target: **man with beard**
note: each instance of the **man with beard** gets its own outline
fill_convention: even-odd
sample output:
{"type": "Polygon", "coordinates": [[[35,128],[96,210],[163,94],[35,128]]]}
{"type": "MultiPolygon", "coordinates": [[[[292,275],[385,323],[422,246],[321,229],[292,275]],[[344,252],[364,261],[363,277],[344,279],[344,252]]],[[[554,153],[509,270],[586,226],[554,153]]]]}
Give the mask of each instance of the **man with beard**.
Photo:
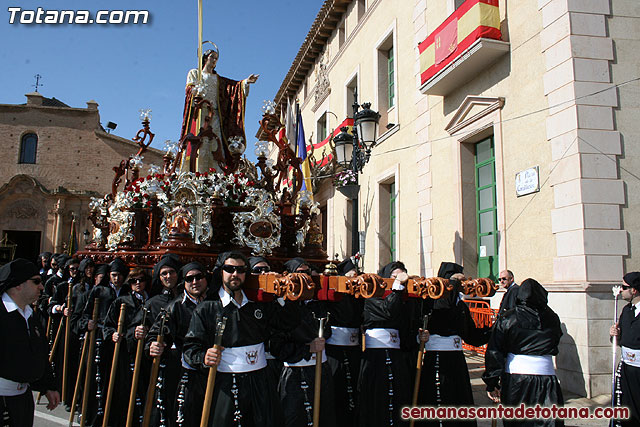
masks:
{"type": "Polygon", "coordinates": [[[80,328],[83,332],[97,329],[94,359],[90,362],[93,364],[89,396],[96,396],[90,400],[87,414],[84,414],[87,426],[101,426],[105,400],[107,391],[113,346],[106,343],[103,339],[103,327],[109,309],[112,303],[117,297],[126,295],[129,291],[128,287],[124,285],[129,269],[120,258],[116,258],[108,265],[109,271],[104,280],[93,287],[89,293],[80,324],[80,328]],[[92,321],[95,298],[99,299],[98,305],[97,322],[92,321]]]}
{"type": "Polygon", "coordinates": [[[31,389],[43,391],[49,402],[47,408],[52,411],[60,402],[60,395],[55,389],[53,375],[48,362],[48,352],[45,331],[30,306],[38,299],[43,289],[41,277],[35,264],[19,257],[0,268],[0,340],[3,344],[0,348],[0,420],[10,427],[27,427],[33,425],[34,415],[34,403],[31,389]]]}
{"type": "MultiPolygon", "coordinates": [[[[105,319],[103,331],[103,338],[106,342],[121,343],[120,351],[118,355],[116,377],[112,378],[114,390],[109,422],[109,426],[124,426],[126,422],[131,381],[135,361],[137,342],[145,338],[148,328],[142,324],[144,313],[143,307],[148,297],[146,290],[151,280],[143,269],[136,267],[131,270],[127,278],[127,282],[130,292],[115,299],[112,303],[105,319]],[[117,332],[120,312],[122,303],[125,306],[123,323],[124,329],[122,334],[117,332]]],[[[141,416],[145,390],[139,387],[136,398],[137,416],[141,416]]],[[[141,367],[140,384],[148,384],[148,366],[141,367]]]]}
{"type": "MultiPolygon", "coordinates": [[[[161,357],[160,369],[153,403],[150,426],[164,425],[169,426],[188,426],[197,425],[202,410],[201,395],[192,393],[194,389],[200,391],[206,382],[206,377],[186,364],[182,356],[184,343],[194,309],[204,300],[208,287],[206,268],[197,262],[191,262],[181,268],[175,281],[184,283],[184,291],[169,303],[166,307],[162,344],[157,341],[163,321],[163,315],[159,313],[147,336],[145,350],[152,357],[161,357]]],[[[166,261],[159,270],[170,273],[169,261],[166,261]]],[[[160,275],[161,280],[170,280],[171,274],[160,275]]]]}
{"type": "MultiPolygon", "coordinates": [[[[336,415],[334,405],[334,399],[333,380],[325,349],[325,339],[330,337],[332,331],[329,325],[330,321],[325,325],[323,337],[318,337],[319,325],[319,318],[327,318],[327,309],[325,301],[307,300],[300,305],[300,312],[301,320],[295,329],[288,331],[281,331],[274,334],[271,338],[270,343],[272,354],[284,364],[278,385],[278,392],[284,417],[284,426],[289,427],[306,426],[313,422],[316,359],[318,354],[321,353],[322,361],[320,403],[320,426],[336,426],[336,415]]],[[[287,273],[302,273],[311,275],[311,269],[308,263],[300,257],[289,260],[284,264],[287,273]]]]}
{"type": "MultiPolygon", "coordinates": [[[[327,310],[330,315],[331,335],[326,342],[326,351],[333,378],[335,394],[335,412],[340,415],[336,420],[338,426],[349,427],[355,424],[358,376],[360,367],[361,347],[359,337],[362,318],[364,300],[345,294],[339,296],[339,300],[326,303],[327,310]]],[[[340,276],[355,277],[357,273],[357,268],[351,258],[347,258],[336,266],[340,276]]]]}
{"type": "MultiPolygon", "coordinates": [[[[535,279],[527,279],[520,285],[515,308],[506,312],[497,320],[487,347],[485,358],[485,371],[482,376],[489,396],[494,402],[500,402],[505,406],[518,406],[522,404],[532,407],[538,404],[542,407],[563,406],[562,392],[555,373],[552,357],[558,354],[558,346],[562,333],[558,316],[547,304],[547,292],[535,279]]],[[[526,422],[503,420],[505,426],[520,426],[525,425],[564,426],[563,420],[545,419],[526,422]]]]}
{"type": "MultiPolygon", "coordinates": [[[[264,343],[270,336],[272,328],[287,330],[294,328],[300,320],[294,304],[285,304],[283,300],[266,303],[250,301],[242,290],[249,264],[245,256],[237,252],[228,252],[219,255],[213,277],[221,282],[219,288],[213,290],[217,299],[203,302],[194,311],[184,345],[184,359],[187,364],[205,375],[211,366],[218,366],[209,421],[209,425],[224,427],[240,424],[247,426],[274,426],[275,385],[270,382],[266,367],[264,343]],[[214,348],[217,324],[224,320],[226,324],[222,338],[222,348],[214,348]]],[[[198,401],[202,401],[204,394],[202,389],[198,401]]]]}
{"type": "Polygon", "coordinates": [[[613,424],[617,426],[635,426],[640,425],[640,405],[638,397],[640,392],[640,321],[638,316],[640,312],[640,272],[631,272],[624,275],[621,295],[623,299],[629,303],[624,307],[617,323],[611,327],[610,332],[611,337],[618,336],[617,344],[621,346],[622,359],[618,367],[616,378],[616,394],[615,405],[629,408],[631,417],[627,420],[615,420],[613,424]]]}

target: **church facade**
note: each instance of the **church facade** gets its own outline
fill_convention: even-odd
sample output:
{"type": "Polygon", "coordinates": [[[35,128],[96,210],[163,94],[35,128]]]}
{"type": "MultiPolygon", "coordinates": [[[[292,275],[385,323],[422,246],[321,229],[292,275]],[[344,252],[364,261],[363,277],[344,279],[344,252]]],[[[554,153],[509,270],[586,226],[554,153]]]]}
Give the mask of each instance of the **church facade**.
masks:
{"type": "MultiPolygon", "coordinates": [[[[0,231],[3,238],[16,245],[14,256],[35,259],[38,253],[46,251],[55,252],[65,251],[70,243],[72,219],[76,220],[77,245],[83,247],[85,235],[89,237],[92,227],[88,218],[90,197],[101,197],[110,192],[114,174],[112,168],[138,151],[138,147],[133,141],[105,132],[100,123],[98,104],[94,101],[89,101],[86,108],[72,108],[54,98],[46,98],[37,92],[26,94],[27,102],[21,105],[0,104],[0,155],[3,160],[3,166],[0,170],[0,231]]],[[[146,164],[163,165],[162,153],[150,147],[144,155],[146,164]]]]}

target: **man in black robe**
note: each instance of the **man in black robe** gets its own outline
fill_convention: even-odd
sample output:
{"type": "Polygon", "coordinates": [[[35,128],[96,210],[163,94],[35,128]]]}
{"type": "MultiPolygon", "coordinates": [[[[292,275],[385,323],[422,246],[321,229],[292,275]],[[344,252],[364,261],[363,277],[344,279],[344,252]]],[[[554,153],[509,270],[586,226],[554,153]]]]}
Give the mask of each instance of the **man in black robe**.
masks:
{"type": "MultiPolygon", "coordinates": [[[[469,308],[461,297],[462,266],[449,262],[442,262],[437,276],[450,280],[453,289],[445,292],[439,300],[425,302],[422,309],[422,315],[429,315],[428,327],[429,337],[426,343],[418,399],[418,404],[422,406],[472,406],[474,402],[468,369],[462,346],[463,341],[475,346],[485,345],[489,339],[491,327],[477,328],[472,318],[469,308]]],[[[468,421],[446,420],[440,425],[476,425],[476,420],[468,421]]],[[[429,421],[429,424],[440,424],[439,420],[429,421]]]]}
{"type": "Polygon", "coordinates": [[[618,336],[617,344],[621,346],[622,359],[618,367],[616,378],[615,405],[629,408],[631,417],[627,420],[613,420],[613,426],[640,426],[640,316],[640,272],[633,272],[624,274],[621,295],[623,299],[629,303],[624,307],[617,323],[611,327],[610,333],[611,337],[618,336]]]}
{"type": "Polygon", "coordinates": [[[80,329],[84,332],[96,329],[95,353],[92,362],[92,374],[89,395],[95,397],[90,399],[87,414],[83,414],[86,418],[85,426],[102,426],[102,417],[104,413],[104,407],[108,384],[112,355],[113,345],[103,340],[103,327],[109,308],[114,300],[129,293],[129,287],[124,283],[130,269],[120,258],[116,258],[108,266],[108,274],[104,276],[103,281],[94,286],[89,293],[80,324],[80,329]],[[95,299],[98,299],[98,310],[96,323],[92,319],[95,299]]]}
{"type": "MultiPolygon", "coordinates": [[[[129,272],[126,282],[130,292],[120,296],[112,302],[105,318],[103,330],[103,340],[114,345],[120,341],[120,349],[117,360],[112,363],[118,363],[115,377],[109,380],[116,382],[112,385],[114,390],[110,415],[109,425],[114,427],[126,425],[127,414],[138,341],[144,339],[148,329],[143,322],[145,315],[143,308],[148,298],[146,290],[151,280],[143,269],[136,267],[129,272]],[[120,311],[124,303],[123,331],[121,335],[118,331],[120,311]]],[[[136,396],[134,419],[141,417],[146,389],[139,385],[136,396]]],[[[147,360],[143,358],[139,383],[148,384],[148,367],[147,360]]]]}
{"type": "Polygon", "coordinates": [[[384,278],[394,278],[391,291],[384,297],[367,298],[364,303],[362,326],[365,332],[365,349],[362,354],[358,388],[359,393],[358,426],[383,426],[398,425],[400,421],[400,412],[402,407],[410,404],[410,383],[407,365],[400,348],[400,330],[404,323],[403,308],[403,296],[408,278],[404,264],[398,260],[386,265],[379,273],[384,278]]]}
{"type": "Polygon", "coordinates": [[[34,415],[34,403],[31,389],[42,391],[48,400],[48,409],[52,410],[60,403],[60,394],[56,391],[52,371],[48,362],[48,348],[44,329],[37,319],[31,306],[39,297],[43,289],[38,267],[30,261],[19,258],[0,267],[0,344],[0,416],[0,420],[8,420],[9,427],[28,427],[33,425],[34,415]]]}
{"type": "MultiPolygon", "coordinates": [[[[314,389],[316,381],[315,374],[316,358],[319,352],[322,358],[320,406],[320,426],[336,426],[336,415],[334,404],[333,381],[325,350],[325,339],[331,336],[330,322],[325,324],[323,337],[318,337],[319,325],[319,318],[327,318],[326,303],[322,301],[308,300],[301,303],[300,308],[301,320],[295,329],[288,331],[279,331],[274,333],[270,340],[271,351],[274,356],[283,363],[283,367],[278,384],[278,393],[284,417],[284,427],[299,427],[306,426],[313,422],[314,389]]],[[[304,259],[298,257],[285,262],[286,273],[302,273],[311,275],[311,267],[304,259]]]]}
{"type": "MultiPolygon", "coordinates": [[[[213,290],[212,300],[205,301],[194,310],[184,346],[184,359],[189,366],[206,375],[211,366],[218,366],[209,421],[209,425],[223,427],[240,424],[244,426],[274,426],[275,384],[271,383],[265,367],[264,342],[269,338],[272,328],[290,330],[300,322],[294,305],[276,301],[265,303],[250,301],[242,290],[249,264],[243,254],[235,252],[228,252],[219,255],[213,277],[221,282],[220,287],[213,290]],[[226,325],[222,339],[222,349],[214,348],[218,323],[224,321],[226,325]]],[[[200,395],[192,397],[202,402],[204,395],[204,389],[200,395]]]]}
{"type": "Polygon", "coordinates": [[[509,270],[502,270],[499,275],[499,281],[500,287],[505,290],[505,294],[504,294],[499,307],[498,315],[501,316],[506,311],[515,308],[518,289],[518,286],[515,282],[513,273],[509,270]]]}
{"type": "MultiPolygon", "coordinates": [[[[338,415],[336,420],[338,426],[351,427],[356,423],[357,391],[361,355],[360,330],[364,301],[351,295],[337,295],[338,300],[325,303],[330,317],[331,335],[326,342],[326,351],[333,378],[335,394],[334,402],[335,411],[338,415]]],[[[357,268],[351,257],[347,258],[337,265],[338,276],[354,277],[357,275],[357,268]]]]}
{"type": "MultiPolygon", "coordinates": [[[[555,373],[552,357],[558,354],[558,346],[562,333],[558,316],[547,304],[547,292],[535,279],[526,279],[519,287],[516,306],[497,319],[485,355],[485,371],[482,376],[489,396],[494,402],[500,402],[505,406],[518,406],[522,404],[532,407],[538,404],[542,407],[562,406],[564,402],[562,392],[555,373]]],[[[520,420],[503,420],[505,426],[511,425],[564,426],[563,420],[547,419],[527,422],[520,420]]]]}

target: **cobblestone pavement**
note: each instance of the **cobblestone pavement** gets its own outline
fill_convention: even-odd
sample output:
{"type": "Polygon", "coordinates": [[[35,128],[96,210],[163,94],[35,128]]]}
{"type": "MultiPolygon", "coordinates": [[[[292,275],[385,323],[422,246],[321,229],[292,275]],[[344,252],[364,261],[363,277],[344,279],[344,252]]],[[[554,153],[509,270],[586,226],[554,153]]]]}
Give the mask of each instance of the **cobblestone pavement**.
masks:
{"type": "MultiPolygon", "coordinates": [[[[492,405],[486,394],[484,384],[480,378],[484,369],[484,358],[477,356],[467,356],[467,361],[470,374],[474,398],[475,403],[479,406],[490,406],[492,405]]],[[[41,404],[37,406],[34,427],[45,427],[61,425],[68,425],[68,419],[69,413],[61,406],[53,411],[46,410],[45,399],[43,398],[41,404]]],[[[610,401],[609,395],[604,395],[598,396],[593,399],[588,399],[565,393],[566,406],[577,407],[587,407],[592,408],[608,406],[610,401]]],[[[607,426],[608,422],[604,420],[579,420],[566,420],[566,427],[597,426],[607,426]]],[[[491,420],[482,420],[478,422],[478,427],[491,427],[491,420]]],[[[500,419],[496,425],[502,426],[502,422],[500,419]]]]}

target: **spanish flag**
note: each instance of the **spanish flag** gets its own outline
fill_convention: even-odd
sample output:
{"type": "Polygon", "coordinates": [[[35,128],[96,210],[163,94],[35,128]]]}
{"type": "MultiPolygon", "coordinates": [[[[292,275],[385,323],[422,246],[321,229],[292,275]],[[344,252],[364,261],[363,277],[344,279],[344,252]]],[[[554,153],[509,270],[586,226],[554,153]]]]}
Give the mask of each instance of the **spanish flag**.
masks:
{"type": "Polygon", "coordinates": [[[501,39],[500,16],[498,4],[498,0],[467,0],[419,45],[421,81],[422,85],[449,64],[476,41],[481,38],[501,39]]]}
{"type": "MultiPolygon", "coordinates": [[[[334,155],[329,145],[329,141],[340,133],[342,127],[347,127],[349,132],[351,132],[353,127],[353,118],[346,118],[330,135],[320,142],[307,146],[307,150],[313,149],[314,150],[322,150],[322,157],[318,160],[316,160],[315,166],[319,167],[323,167],[332,161],[334,155]]],[[[315,154],[313,158],[317,158],[315,154]]]]}

